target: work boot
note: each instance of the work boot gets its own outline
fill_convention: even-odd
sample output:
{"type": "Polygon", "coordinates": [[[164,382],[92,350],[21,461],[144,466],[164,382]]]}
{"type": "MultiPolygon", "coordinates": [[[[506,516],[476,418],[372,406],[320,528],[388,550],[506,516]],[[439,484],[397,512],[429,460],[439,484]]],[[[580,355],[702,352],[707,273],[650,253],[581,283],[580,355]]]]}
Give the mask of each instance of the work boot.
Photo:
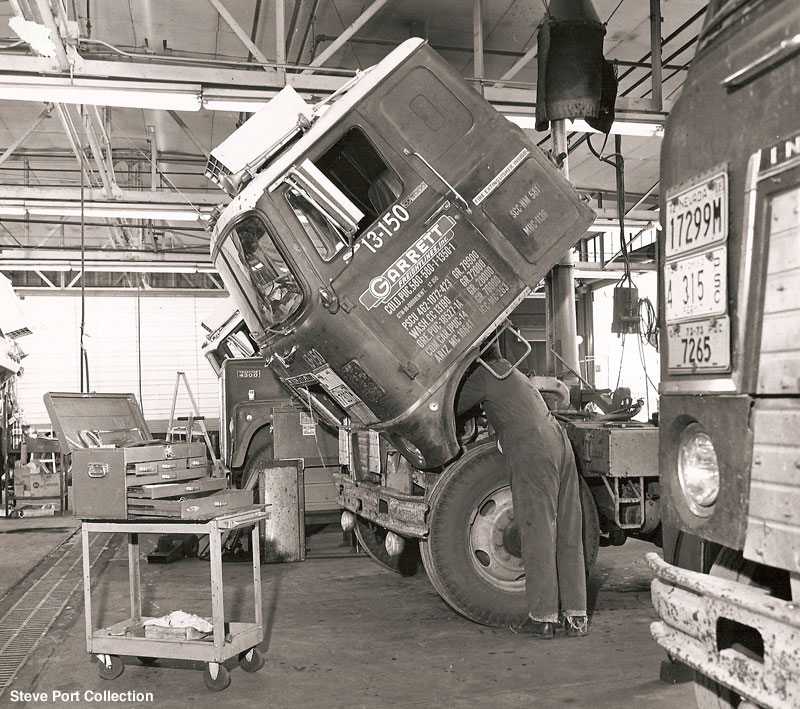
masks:
{"type": "Polygon", "coordinates": [[[588,633],[588,617],[584,615],[578,616],[564,616],[563,620],[563,624],[567,637],[585,637],[588,633]]]}
{"type": "Polygon", "coordinates": [[[545,639],[553,639],[555,632],[554,623],[537,621],[528,616],[524,621],[510,625],[511,631],[516,634],[525,635],[545,639]]]}

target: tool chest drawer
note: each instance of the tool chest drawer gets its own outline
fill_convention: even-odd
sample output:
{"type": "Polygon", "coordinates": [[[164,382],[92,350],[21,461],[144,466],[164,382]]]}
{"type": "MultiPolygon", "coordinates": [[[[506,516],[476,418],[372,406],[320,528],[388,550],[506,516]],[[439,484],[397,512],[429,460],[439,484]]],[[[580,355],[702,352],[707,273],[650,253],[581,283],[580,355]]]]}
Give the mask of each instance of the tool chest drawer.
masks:
{"type": "Polygon", "coordinates": [[[173,483],[157,483],[128,488],[127,494],[129,501],[133,498],[156,499],[185,496],[200,493],[207,493],[221,490],[226,488],[227,482],[225,478],[205,478],[173,483]]]}
{"type": "Polygon", "coordinates": [[[170,517],[184,519],[208,519],[224,514],[248,508],[253,506],[253,491],[247,490],[227,490],[201,497],[187,497],[179,499],[150,499],[128,498],[128,511],[130,516],[161,517],[170,517]]]}
{"type": "Polygon", "coordinates": [[[130,487],[169,482],[179,482],[197,479],[202,479],[208,475],[207,471],[194,469],[185,468],[178,470],[144,475],[126,474],[126,487],[130,487]]]}

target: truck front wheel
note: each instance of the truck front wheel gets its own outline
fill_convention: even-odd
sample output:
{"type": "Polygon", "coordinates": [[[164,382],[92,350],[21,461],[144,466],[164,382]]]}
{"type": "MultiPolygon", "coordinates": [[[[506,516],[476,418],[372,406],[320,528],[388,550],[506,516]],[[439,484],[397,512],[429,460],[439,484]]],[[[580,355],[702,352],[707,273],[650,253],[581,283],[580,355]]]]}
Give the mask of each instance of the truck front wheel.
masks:
{"type": "MultiPolygon", "coordinates": [[[[446,602],[459,613],[474,621],[485,625],[501,627],[521,619],[527,612],[525,596],[525,572],[521,556],[519,531],[514,519],[508,474],[503,459],[493,441],[477,447],[449,467],[437,482],[430,499],[429,537],[420,543],[423,563],[433,586],[446,602]]],[[[595,561],[599,544],[599,523],[596,507],[587,485],[581,480],[584,552],[587,574],[595,561]]]]}

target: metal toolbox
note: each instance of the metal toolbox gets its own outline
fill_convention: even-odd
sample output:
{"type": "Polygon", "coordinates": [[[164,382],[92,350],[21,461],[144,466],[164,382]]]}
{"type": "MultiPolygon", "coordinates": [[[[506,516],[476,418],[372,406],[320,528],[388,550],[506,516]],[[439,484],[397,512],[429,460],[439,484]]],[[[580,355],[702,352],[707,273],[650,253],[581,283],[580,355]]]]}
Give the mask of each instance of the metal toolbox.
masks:
{"type": "Polygon", "coordinates": [[[630,422],[606,422],[600,429],[594,422],[569,422],[566,429],[574,450],[578,468],[584,476],[637,477],[659,477],[658,456],[659,429],[650,423],[630,422]]]}
{"type": "Polygon", "coordinates": [[[44,400],[63,453],[71,454],[74,506],[75,516],[86,519],[128,519],[130,496],[137,497],[132,491],[143,485],[181,482],[209,477],[209,471],[204,443],[162,441],[153,439],[133,394],[47,393],[44,400]]]}

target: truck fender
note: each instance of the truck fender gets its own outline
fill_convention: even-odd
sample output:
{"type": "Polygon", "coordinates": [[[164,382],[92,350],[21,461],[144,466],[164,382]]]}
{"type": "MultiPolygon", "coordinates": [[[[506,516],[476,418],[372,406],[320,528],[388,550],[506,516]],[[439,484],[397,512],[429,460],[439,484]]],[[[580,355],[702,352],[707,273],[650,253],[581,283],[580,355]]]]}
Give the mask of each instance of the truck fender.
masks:
{"type": "Polygon", "coordinates": [[[273,409],[280,404],[284,404],[285,400],[242,401],[234,407],[231,413],[231,420],[233,424],[231,439],[233,446],[230,466],[234,469],[241,467],[244,463],[247,453],[256,437],[260,439],[273,437],[269,427],[272,422],[273,409]],[[247,420],[248,415],[251,419],[247,420]]]}

